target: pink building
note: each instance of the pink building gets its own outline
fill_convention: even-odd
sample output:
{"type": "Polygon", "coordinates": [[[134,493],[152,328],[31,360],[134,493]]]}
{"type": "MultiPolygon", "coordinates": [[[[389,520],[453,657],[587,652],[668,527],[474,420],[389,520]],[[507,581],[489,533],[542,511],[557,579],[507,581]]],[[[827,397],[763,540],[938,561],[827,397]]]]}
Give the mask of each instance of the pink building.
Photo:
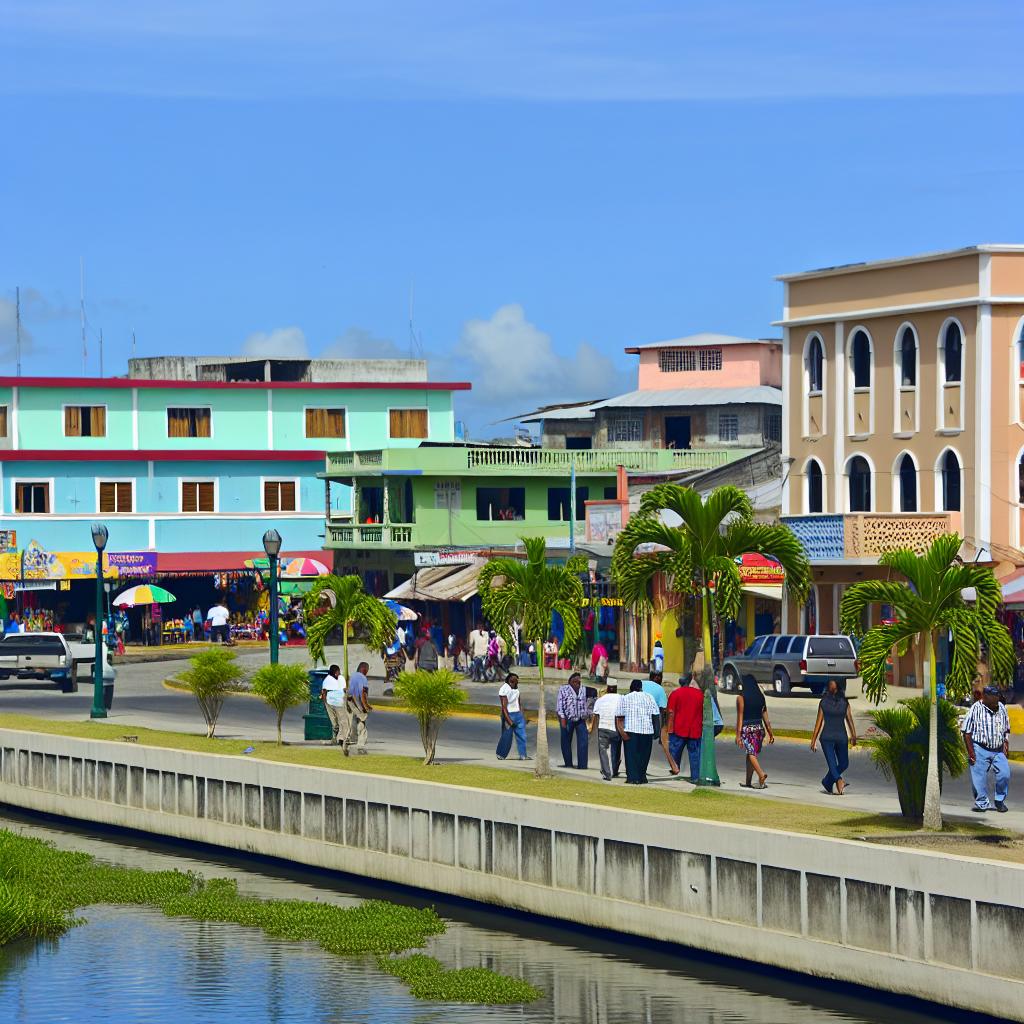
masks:
{"type": "Polygon", "coordinates": [[[680,339],[626,348],[625,353],[639,355],[638,386],[639,390],[658,390],[682,388],[720,388],[766,386],[782,388],[782,347],[780,339],[746,339],[719,334],[703,333],[680,339]]]}

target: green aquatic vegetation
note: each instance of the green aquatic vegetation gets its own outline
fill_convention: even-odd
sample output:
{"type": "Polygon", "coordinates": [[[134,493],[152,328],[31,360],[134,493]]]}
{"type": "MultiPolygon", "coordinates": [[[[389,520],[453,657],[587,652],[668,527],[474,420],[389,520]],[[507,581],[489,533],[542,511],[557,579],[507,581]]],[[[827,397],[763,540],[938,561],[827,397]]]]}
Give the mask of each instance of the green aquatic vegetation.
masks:
{"type": "Polygon", "coordinates": [[[418,953],[403,957],[382,957],[377,960],[380,967],[405,982],[414,996],[426,1000],[501,1005],[525,1003],[539,999],[543,993],[524,980],[498,974],[486,968],[476,967],[449,970],[433,957],[418,953]]]}
{"type": "Polygon", "coordinates": [[[158,872],[100,864],[89,854],[58,850],[48,843],[0,829],[0,947],[19,939],[55,939],[84,921],[74,915],[76,909],[94,904],[146,906],[156,908],[166,915],[259,928],[273,938],[317,943],[326,952],[339,955],[376,954],[383,969],[407,982],[416,998],[465,1002],[523,1003],[541,995],[526,983],[483,969],[448,971],[435,959],[419,955],[393,960],[389,955],[424,946],[430,936],[443,933],[446,925],[432,908],[414,908],[371,899],[350,908],[310,901],[257,899],[239,896],[236,881],[220,878],[206,879],[193,872],[167,871],[158,872]]]}

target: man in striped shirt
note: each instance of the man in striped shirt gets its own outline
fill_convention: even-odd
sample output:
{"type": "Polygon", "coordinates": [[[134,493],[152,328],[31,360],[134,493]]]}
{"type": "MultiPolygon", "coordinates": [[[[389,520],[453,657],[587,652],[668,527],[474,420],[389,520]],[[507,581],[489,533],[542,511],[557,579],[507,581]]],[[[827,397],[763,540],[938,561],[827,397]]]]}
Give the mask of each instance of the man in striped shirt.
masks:
{"type": "Polygon", "coordinates": [[[981,813],[990,808],[988,793],[988,772],[992,772],[995,778],[995,809],[999,812],[1007,812],[1006,800],[1010,775],[1008,756],[1009,721],[1007,711],[999,699],[999,691],[995,686],[984,687],[982,698],[972,705],[964,721],[962,729],[970,766],[975,799],[973,811],[981,813]]]}

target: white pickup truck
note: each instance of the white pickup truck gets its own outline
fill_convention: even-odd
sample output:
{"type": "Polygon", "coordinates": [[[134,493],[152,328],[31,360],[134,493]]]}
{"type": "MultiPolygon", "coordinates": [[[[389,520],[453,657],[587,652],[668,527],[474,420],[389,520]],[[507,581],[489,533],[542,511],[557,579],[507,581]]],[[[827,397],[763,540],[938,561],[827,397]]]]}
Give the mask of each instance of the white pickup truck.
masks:
{"type": "Polygon", "coordinates": [[[95,661],[95,648],[93,644],[74,641],[57,632],[37,632],[33,633],[9,633],[0,638],[0,679],[15,677],[21,679],[50,679],[67,692],[71,690],[78,678],[88,679],[91,675],[95,661]]]}

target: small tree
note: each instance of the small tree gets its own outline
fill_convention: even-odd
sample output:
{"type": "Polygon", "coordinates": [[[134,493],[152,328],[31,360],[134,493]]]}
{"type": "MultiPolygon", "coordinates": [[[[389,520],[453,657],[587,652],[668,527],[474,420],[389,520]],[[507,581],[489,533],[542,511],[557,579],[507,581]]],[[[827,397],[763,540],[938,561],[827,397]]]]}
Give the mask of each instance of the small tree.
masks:
{"type": "Polygon", "coordinates": [[[331,574],[316,579],[304,603],[308,621],[307,632],[307,646],[314,665],[324,661],[324,650],[328,636],[337,628],[342,634],[345,677],[349,677],[349,647],[350,629],[353,625],[362,627],[366,634],[366,645],[375,651],[385,648],[392,642],[397,628],[397,617],[382,601],[366,593],[361,578],[355,575],[341,577],[331,574]]]}
{"type": "Polygon", "coordinates": [[[207,725],[207,737],[212,739],[226,697],[230,694],[243,691],[244,670],[235,662],[235,652],[216,648],[203,651],[190,659],[192,667],[180,675],[180,679],[196,698],[207,725]]]}
{"type": "Polygon", "coordinates": [[[278,746],[282,744],[282,722],[284,714],[289,708],[306,702],[310,695],[307,671],[301,664],[278,664],[266,664],[253,675],[250,686],[251,690],[276,712],[278,746]]]}
{"type": "Polygon", "coordinates": [[[395,697],[416,715],[419,722],[421,739],[425,753],[424,765],[431,764],[434,759],[437,741],[442,722],[467,698],[467,693],[456,685],[458,677],[450,670],[441,669],[435,672],[419,671],[401,673],[395,683],[395,697]]]}

